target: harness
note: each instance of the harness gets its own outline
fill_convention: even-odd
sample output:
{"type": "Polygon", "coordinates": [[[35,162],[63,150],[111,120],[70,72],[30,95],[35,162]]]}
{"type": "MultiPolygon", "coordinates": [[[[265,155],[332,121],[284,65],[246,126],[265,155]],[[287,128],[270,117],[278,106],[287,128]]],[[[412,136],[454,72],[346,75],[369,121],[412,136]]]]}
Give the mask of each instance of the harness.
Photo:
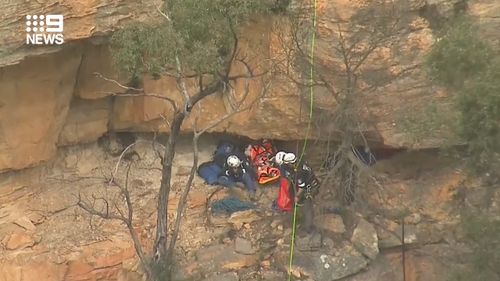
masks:
{"type": "MultiPolygon", "coordinates": [[[[293,170],[294,174],[296,174],[301,170],[303,171],[307,171],[308,175],[307,178],[303,179],[302,183],[300,178],[296,184],[294,181],[294,186],[296,186],[304,190],[303,195],[304,199],[311,199],[315,197],[319,192],[320,183],[310,168],[306,165],[307,169],[303,169],[305,165],[301,165],[301,169],[294,168],[293,170]]],[[[294,175],[287,171],[287,176],[292,179],[292,183],[294,179],[294,175]]]]}

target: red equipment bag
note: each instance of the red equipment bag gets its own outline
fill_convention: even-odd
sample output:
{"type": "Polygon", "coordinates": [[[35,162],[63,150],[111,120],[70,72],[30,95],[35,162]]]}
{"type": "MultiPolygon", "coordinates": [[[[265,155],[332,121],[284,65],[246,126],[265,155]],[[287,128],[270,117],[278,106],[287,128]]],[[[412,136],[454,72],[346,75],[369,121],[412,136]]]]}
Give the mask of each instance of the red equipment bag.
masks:
{"type": "Polygon", "coordinates": [[[276,206],[282,211],[289,212],[292,210],[293,204],[293,198],[291,198],[290,187],[290,183],[288,179],[284,178],[280,178],[280,187],[278,195],[278,197],[276,200],[276,206]]]}

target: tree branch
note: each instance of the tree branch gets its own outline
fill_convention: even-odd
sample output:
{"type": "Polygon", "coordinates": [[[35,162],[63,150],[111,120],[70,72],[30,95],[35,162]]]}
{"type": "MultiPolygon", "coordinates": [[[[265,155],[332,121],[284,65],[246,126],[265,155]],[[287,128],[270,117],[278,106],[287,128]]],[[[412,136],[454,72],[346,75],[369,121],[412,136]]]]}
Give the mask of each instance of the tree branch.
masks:
{"type": "MultiPolygon", "coordinates": [[[[245,92],[242,98],[239,102],[235,110],[226,114],[206,127],[199,131],[197,130],[196,121],[194,121],[193,128],[193,161],[192,166],[188,180],[185,186],[178,204],[175,223],[167,254],[168,255],[167,260],[172,260],[172,257],[180,229],[180,226],[185,209],[187,204],[187,200],[192,184],[195,175],[198,167],[198,153],[199,155],[198,142],[200,136],[209,130],[215,127],[236,114],[249,109],[262,97],[266,94],[271,82],[266,83],[262,90],[260,95],[253,100],[249,105],[242,107],[242,106],[249,94],[249,78],[247,78],[245,92]]],[[[247,69],[249,77],[251,72],[249,68],[247,69]]]]}
{"type": "Polygon", "coordinates": [[[127,97],[151,97],[160,99],[165,100],[170,103],[170,104],[176,112],[177,108],[176,104],[174,100],[168,97],[152,93],[144,93],[144,90],[139,88],[130,87],[123,85],[117,81],[116,80],[105,77],[101,74],[97,72],[94,72],[94,75],[106,81],[111,82],[123,89],[132,91],[141,92],[138,94],[116,93],[112,92],[102,92],[104,93],[112,96],[127,97]]]}

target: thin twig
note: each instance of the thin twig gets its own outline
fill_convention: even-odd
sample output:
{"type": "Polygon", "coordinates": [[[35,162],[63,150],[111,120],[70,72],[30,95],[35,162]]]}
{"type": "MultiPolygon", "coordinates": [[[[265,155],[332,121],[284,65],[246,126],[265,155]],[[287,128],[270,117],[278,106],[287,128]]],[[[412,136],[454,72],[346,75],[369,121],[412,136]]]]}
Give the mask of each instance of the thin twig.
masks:
{"type": "Polygon", "coordinates": [[[170,22],[171,22],[171,20],[169,16],[165,13],[161,11],[161,7],[160,9],[161,4],[156,7],[158,12],[166,19],[170,22]]]}
{"type": "Polygon", "coordinates": [[[174,100],[168,97],[152,93],[145,93],[143,88],[137,88],[126,86],[113,79],[105,77],[100,73],[96,72],[92,73],[97,77],[114,84],[125,90],[139,92],[138,94],[123,93],[107,92],[102,92],[108,95],[114,96],[125,97],[151,97],[160,99],[168,101],[170,105],[175,109],[173,110],[177,110],[177,106],[174,100]]]}

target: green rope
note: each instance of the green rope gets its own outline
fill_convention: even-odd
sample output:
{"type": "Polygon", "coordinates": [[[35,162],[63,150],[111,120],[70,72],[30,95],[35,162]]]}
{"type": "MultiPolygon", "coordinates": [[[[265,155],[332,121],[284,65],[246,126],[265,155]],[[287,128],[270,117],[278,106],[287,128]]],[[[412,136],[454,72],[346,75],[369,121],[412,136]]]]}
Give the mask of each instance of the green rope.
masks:
{"type": "MultiPolygon", "coordinates": [[[[306,135],[302,149],[297,165],[301,162],[306,150],[308,140],[310,133],[313,114],[314,102],[313,104],[314,96],[314,86],[313,88],[314,80],[314,54],[316,35],[317,13],[317,0],[313,0],[314,4],[313,7],[314,11],[313,18],[313,28],[311,44],[311,53],[310,57],[311,61],[310,76],[310,104],[308,126],[307,125],[306,135]]],[[[296,232],[297,205],[294,199],[293,217],[292,224],[291,244],[290,249],[289,260],[288,281],[291,281],[292,275],[292,271],[294,252],[294,247],[296,232]]]]}

